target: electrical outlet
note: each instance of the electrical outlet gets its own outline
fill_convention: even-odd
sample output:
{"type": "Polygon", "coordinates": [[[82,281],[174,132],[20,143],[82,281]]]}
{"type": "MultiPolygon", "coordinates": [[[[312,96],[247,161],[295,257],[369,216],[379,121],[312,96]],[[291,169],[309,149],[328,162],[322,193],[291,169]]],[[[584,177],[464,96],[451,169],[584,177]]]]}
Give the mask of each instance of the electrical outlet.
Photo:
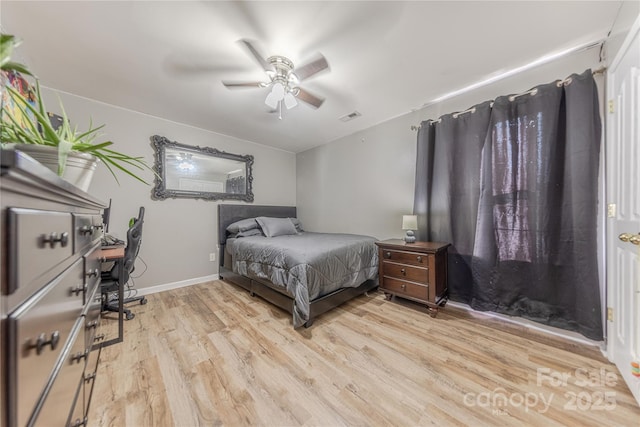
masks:
{"type": "Polygon", "coordinates": [[[216,258],[215,253],[210,253],[209,256],[209,260],[212,262],[214,262],[216,258]]]}

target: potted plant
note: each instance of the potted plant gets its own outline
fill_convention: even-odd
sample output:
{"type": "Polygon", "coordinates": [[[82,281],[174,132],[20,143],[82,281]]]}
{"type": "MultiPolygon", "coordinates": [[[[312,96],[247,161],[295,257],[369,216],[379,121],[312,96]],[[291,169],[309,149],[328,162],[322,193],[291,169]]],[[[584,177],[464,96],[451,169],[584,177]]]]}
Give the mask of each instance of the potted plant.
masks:
{"type": "MultiPolygon", "coordinates": [[[[115,168],[148,185],[148,184],[133,171],[147,169],[151,170],[142,157],[133,157],[108,148],[114,143],[110,141],[95,143],[98,133],[104,126],[93,127],[91,122],[87,131],[78,131],[77,127],[72,127],[61,102],[60,107],[62,115],[60,124],[57,128],[52,125],[41,94],[39,82],[36,78],[35,101],[28,99],[11,85],[5,85],[6,94],[2,109],[0,140],[4,144],[11,143],[20,144],[18,148],[35,158],[65,179],[77,185],[86,191],[98,160],[102,161],[119,184],[115,168]],[[23,120],[24,116],[32,119],[23,120]]],[[[19,43],[13,36],[1,35],[0,62],[3,71],[18,71],[32,75],[23,65],[10,61],[11,50],[19,43]]]]}

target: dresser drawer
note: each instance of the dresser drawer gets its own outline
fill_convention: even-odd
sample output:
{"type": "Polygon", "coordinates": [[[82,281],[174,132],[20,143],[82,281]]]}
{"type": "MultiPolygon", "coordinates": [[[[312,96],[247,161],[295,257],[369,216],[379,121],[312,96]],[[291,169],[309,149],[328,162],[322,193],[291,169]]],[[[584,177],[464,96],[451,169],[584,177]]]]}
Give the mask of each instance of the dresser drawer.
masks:
{"type": "Polygon", "coordinates": [[[84,270],[86,287],[85,290],[85,296],[83,301],[85,304],[90,300],[90,296],[93,295],[95,288],[99,287],[100,282],[101,266],[102,261],[101,260],[102,254],[101,247],[99,244],[84,257],[84,270]]]}
{"type": "Polygon", "coordinates": [[[8,349],[9,378],[10,388],[16,390],[14,397],[15,401],[10,405],[16,412],[17,425],[25,425],[61,353],[69,339],[74,325],[83,311],[82,292],[84,282],[82,261],[79,260],[7,317],[7,334],[11,338],[10,343],[16,343],[8,349]]]}
{"type": "Polygon", "coordinates": [[[72,255],[72,218],[70,213],[64,213],[18,208],[8,208],[9,245],[8,258],[8,285],[7,294],[11,294],[18,288],[29,285],[45,273],[72,255]]]}
{"type": "Polygon", "coordinates": [[[82,385],[87,356],[84,348],[83,321],[80,317],[74,326],[68,350],[64,353],[64,359],[60,361],[60,368],[52,383],[51,388],[40,410],[35,419],[35,426],[65,426],[70,418],[76,414],[71,412],[76,405],[80,405],[80,413],[82,413],[83,391],[82,385]]]}
{"type": "MultiPolygon", "coordinates": [[[[85,370],[82,388],[83,388],[83,397],[82,401],[84,416],[87,417],[89,410],[97,373],[97,370],[101,352],[101,348],[99,347],[95,350],[90,352],[85,370]]],[[[81,403],[79,398],[77,405],[81,403]]]]}
{"type": "Polygon", "coordinates": [[[401,296],[409,297],[421,300],[422,301],[428,301],[428,292],[429,288],[428,285],[423,285],[411,282],[396,279],[388,277],[384,277],[382,280],[382,286],[383,290],[395,293],[401,296]]]}
{"type": "Polygon", "coordinates": [[[85,347],[90,350],[94,343],[96,334],[100,328],[102,301],[102,296],[98,287],[94,287],[93,293],[85,307],[85,311],[84,315],[85,319],[85,347]]]}
{"type": "Polygon", "coordinates": [[[102,236],[102,221],[101,216],[97,215],[77,214],[73,214],[74,244],[74,253],[77,253],[97,242],[102,236]]]}
{"type": "Polygon", "coordinates": [[[418,266],[428,266],[428,259],[429,255],[427,254],[413,252],[385,249],[380,248],[381,259],[385,261],[393,261],[399,263],[405,263],[418,266]]]}
{"type": "Polygon", "coordinates": [[[384,276],[386,276],[403,280],[408,280],[425,284],[428,282],[428,269],[423,267],[417,267],[406,264],[400,264],[391,262],[383,261],[383,266],[384,276]]]}

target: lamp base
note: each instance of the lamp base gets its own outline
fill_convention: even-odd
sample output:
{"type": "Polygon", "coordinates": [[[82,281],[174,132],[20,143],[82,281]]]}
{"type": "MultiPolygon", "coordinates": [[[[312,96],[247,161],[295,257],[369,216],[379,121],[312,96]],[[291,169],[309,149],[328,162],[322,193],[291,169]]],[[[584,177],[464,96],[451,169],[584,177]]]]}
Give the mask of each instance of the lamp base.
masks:
{"type": "Polygon", "coordinates": [[[411,230],[407,230],[406,232],[406,236],[404,238],[405,243],[415,243],[416,239],[414,233],[415,232],[411,230]]]}

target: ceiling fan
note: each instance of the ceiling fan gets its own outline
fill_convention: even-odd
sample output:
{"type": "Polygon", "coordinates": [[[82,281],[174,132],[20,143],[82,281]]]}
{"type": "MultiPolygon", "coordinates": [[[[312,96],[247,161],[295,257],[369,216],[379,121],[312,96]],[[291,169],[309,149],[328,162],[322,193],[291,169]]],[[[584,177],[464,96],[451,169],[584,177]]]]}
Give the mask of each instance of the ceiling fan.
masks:
{"type": "Polygon", "coordinates": [[[266,59],[260,54],[251,41],[243,39],[238,42],[244,45],[268,76],[268,81],[243,82],[227,81],[221,82],[228,88],[243,88],[254,87],[271,89],[265,100],[266,104],[273,109],[279,110],[281,120],[282,104],[288,109],[295,107],[298,100],[305,102],[314,108],[319,108],[325,100],[298,86],[301,82],[322,71],[329,68],[328,61],[320,54],[311,62],[296,68],[291,60],[280,55],[271,56],[266,59]]]}

